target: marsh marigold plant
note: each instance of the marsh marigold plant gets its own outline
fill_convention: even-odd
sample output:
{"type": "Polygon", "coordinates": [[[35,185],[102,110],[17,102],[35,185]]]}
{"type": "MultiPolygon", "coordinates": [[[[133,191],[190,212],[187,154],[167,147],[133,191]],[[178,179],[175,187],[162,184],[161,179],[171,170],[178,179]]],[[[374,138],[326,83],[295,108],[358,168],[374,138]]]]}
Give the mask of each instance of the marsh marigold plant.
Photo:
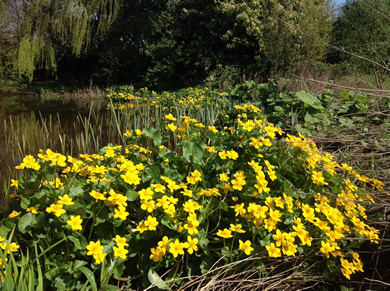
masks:
{"type": "MultiPolygon", "coordinates": [[[[165,275],[164,280],[191,275],[206,273],[210,268],[254,256],[262,258],[262,262],[291,257],[296,260],[286,260],[282,268],[287,268],[298,261],[313,258],[329,271],[350,278],[354,273],[363,271],[363,265],[354,247],[367,240],[377,244],[379,236],[376,229],[367,224],[366,210],[374,201],[369,191],[384,191],[383,183],[376,179],[360,175],[347,164],[339,165],[332,155],[321,152],[313,141],[301,135],[287,135],[268,121],[254,105],[237,105],[216,124],[207,126],[192,116],[181,115],[162,101],[154,104],[167,108],[159,126],[126,131],[127,146],[107,145],[97,154],[84,154],[77,157],[66,157],[48,150],[40,152],[37,157],[27,156],[18,168],[26,173],[17,182],[13,181],[17,197],[12,201],[9,213],[3,218],[0,236],[15,227],[14,239],[26,248],[37,244],[43,249],[53,246],[39,259],[45,268],[45,277],[56,282],[59,276],[71,276],[73,282],[88,274],[87,269],[97,278],[102,278],[100,284],[116,284],[116,279],[126,278],[130,281],[153,274],[165,275]],[[70,268],[66,262],[75,262],[84,268],[70,268]],[[64,266],[61,272],[52,269],[60,263],[64,266]]],[[[186,100],[195,106],[207,101],[200,90],[197,98],[186,100]]],[[[168,93],[162,96],[156,96],[156,100],[169,99],[168,93]]],[[[123,94],[124,98],[134,101],[134,97],[123,94]]],[[[112,94],[110,98],[120,98],[119,94],[112,94]]]]}

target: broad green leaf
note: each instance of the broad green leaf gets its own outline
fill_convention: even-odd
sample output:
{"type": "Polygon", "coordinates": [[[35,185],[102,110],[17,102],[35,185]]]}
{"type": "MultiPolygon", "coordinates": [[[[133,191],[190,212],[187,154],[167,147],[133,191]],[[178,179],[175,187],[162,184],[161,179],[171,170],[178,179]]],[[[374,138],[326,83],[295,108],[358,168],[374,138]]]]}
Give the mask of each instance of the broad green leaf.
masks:
{"type": "Polygon", "coordinates": [[[113,271],[114,278],[120,278],[122,275],[125,268],[123,259],[122,262],[121,262],[115,266],[115,267],[113,271]]]}
{"type": "Polygon", "coordinates": [[[27,213],[21,217],[18,224],[19,231],[22,233],[25,233],[30,230],[35,223],[35,215],[31,213],[27,213]]]}
{"type": "Polygon", "coordinates": [[[145,135],[153,140],[155,146],[157,146],[161,144],[162,140],[161,134],[159,130],[155,128],[145,128],[144,127],[143,132],[145,135]]]}
{"type": "Polygon", "coordinates": [[[298,91],[295,96],[301,101],[306,104],[316,109],[323,109],[323,108],[320,101],[314,96],[304,91],[298,91]]]}
{"type": "Polygon", "coordinates": [[[69,196],[73,198],[78,196],[82,194],[84,192],[82,186],[83,185],[79,185],[75,187],[70,187],[69,190],[69,196]]]}
{"type": "Polygon", "coordinates": [[[187,162],[196,164],[200,163],[203,157],[203,148],[198,144],[194,142],[185,142],[183,148],[183,155],[187,162]]]}
{"type": "Polygon", "coordinates": [[[87,245],[87,242],[84,236],[80,237],[71,235],[68,237],[70,241],[72,241],[74,245],[76,250],[81,250],[85,249],[87,245]]]}
{"type": "Polygon", "coordinates": [[[128,190],[125,195],[127,195],[125,196],[129,199],[128,200],[132,202],[137,200],[139,196],[139,195],[137,191],[129,190],[128,190]]]}
{"type": "Polygon", "coordinates": [[[77,270],[79,267],[84,266],[88,264],[86,261],[76,260],[74,263],[74,270],[77,270]]]}
{"type": "Polygon", "coordinates": [[[169,288],[169,287],[163,279],[151,268],[150,268],[148,272],[148,278],[151,284],[155,286],[160,289],[164,290],[168,290],[169,288]]]}
{"type": "Polygon", "coordinates": [[[151,180],[153,181],[151,182],[157,181],[160,177],[161,176],[160,167],[159,165],[150,165],[143,171],[142,172],[142,182],[147,182],[151,180]]]}

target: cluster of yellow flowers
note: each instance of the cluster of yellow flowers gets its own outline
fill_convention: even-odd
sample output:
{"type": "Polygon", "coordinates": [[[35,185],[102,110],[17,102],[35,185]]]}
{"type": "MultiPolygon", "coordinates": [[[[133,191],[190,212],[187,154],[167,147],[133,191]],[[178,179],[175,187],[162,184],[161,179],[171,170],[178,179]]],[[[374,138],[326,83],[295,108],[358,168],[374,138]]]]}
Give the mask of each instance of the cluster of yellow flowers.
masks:
{"type": "MultiPolygon", "coordinates": [[[[46,180],[39,186],[65,190],[45,211],[59,218],[65,214],[70,215],[66,223],[72,231],[83,231],[84,216],[72,214],[72,206],[78,197],[67,192],[74,179],[85,180],[84,188],[87,193],[80,202],[92,201],[97,209],[104,209],[109,213],[108,218],[115,222],[126,222],[130,236],[155,234],[157,245],[150,249],[150,260],[156,263],[175,259],[186,252],[191,255],[202,249],[200,234],[207,229],[207,238],[222,244],[229,242],[236,249],[250,256],[258,242],[259,236],[269,238],[262,246],[269,257],[294,256],[303,252],[317,250],[326,258],[340,258],[343,274],[347,277],[363,268],[358,253],[342,253],[341,248],[347,235],[358,233],[360,238],[367,238],[374,242],[378,241],[378,232],[363,221],[367,218],[362,202],[373,201],[372,197],[365,193],[360,195],[358,186],[348,179],[348,175],[381,191],[384,186],[382,182],[360,175],[346,164],[339,165],[330,154],[320,152],[313,141],[302,136],[287,135],[286,142],[291,151],[299,152],[297,161],[302,165],[302,175],[308,176],[309,188],[315,193],[303,193],[305,198],[301,198],[299,193],[292,193],[291,187],[284,191],[283,187],[291,182],[281,174],[283,165],[272,155],[277,154],[277,140],[284,132],[263,118],[257,119],[261,110],[252,105],[236,106],[235,110],[241,111],[232,127],[223,130],[214,126],[207,126],[188,116],[175,116],[171,113],[165,115],[164,126],[161,131],[189,140],[193,137],[206,136],[207,140],[201,147],[203,161],[184,174],[169,168],[169,160],[165,156],[170,151],[164,144],[145,148],[139,144],[131,144],[126,147],[118,146],[106,146],[98,155],[80,155],[81,160],[48,151],[38,154],[39,161],[28,155],[17,168],[38,171],[47,164],[60,170],[61,175],[52,175],[51,180],[46,180]],[[328,191],[333,182],[329,177],[338,176],[337,171],[346,174],[341,176],[342,190],[332,198],[322,194],[328,191]],[[210,222],[211,213],[224,210],[217,221],[210,222]],[[164,161],[158,154],[164,150],[164,161]],[[162,163],[157,165],[152,164],[157,160],[162,163]],[[352,256],[353,260],[349,262],[347,258],[352,256]]],[[[96,264],[102,263],[110,249],[97,240],[88,242],[87,255],[93,256],[96,264]]],[[[126,260],[129,252],[126,238],[117,235],[113,239],[117,245],[112,248],[115,257],[126,260]]],[[[187,98],[179,101],[196,107],[200,99],[203,103],[203,92],[196,89],[190,89],[187,98]]],[[[139,129],[133,131],[128,130],[125,134],[130,140],[145,138],[145,133],[139,129]]],[[[169,92],[155,98],[162,104],[172,102],[169,92]]],[[[35,214],[44,209],[36,205],[29,205],[28,211],[35,214]]],[[[13,219],[22,213],[14,211],[8,217],[13,219]]],[[[131,98],[119,92],[115,98],[131,98]]],[[[180,156],[181,162],[186,160],[180,156]]],[[[16,188],[18,183],[13,181],[16,188]]]]}
{"type": "Polygon", "coordinates": [[[87,254],[88,255],[93,256],[94,259],[96,264],[101,264],[107,255],[108,254],[103,252],[104,248],[101,244],[100,240],[96,241],[97,242],[90,241],[87,247],[86,247],[88,251],[87,254]]]}

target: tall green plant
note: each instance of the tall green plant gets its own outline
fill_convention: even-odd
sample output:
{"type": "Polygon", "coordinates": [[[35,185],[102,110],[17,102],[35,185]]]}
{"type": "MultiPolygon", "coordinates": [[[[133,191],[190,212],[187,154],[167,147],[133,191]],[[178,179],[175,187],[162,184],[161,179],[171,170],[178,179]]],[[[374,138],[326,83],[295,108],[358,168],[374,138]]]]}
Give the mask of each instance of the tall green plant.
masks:
{"type": "Polygon", "coordinates": [[[79,56],[84,49],[88,48],[93,33],[101,34],[106,32],[115,19],[119,9],[120,0],[97,0],[89,1],[77,0],[55,1],[31,1],[1,0],[0,5],[0,27],[5,25],[2,21],[8,21],[6,32],[7,36],[4,41],[10,43],[16,43],[16,47],[11,47],[15,54],[13,66],[15,71],[21,76],[25,76],[30,81],[32,80],[34,71],[38,69],[56,70],[57,53],[59,48],[56,44],[65,45],[70,47],[73,54],[79,56]],[[2,16],[13,15],[13,17],[4,17],[2,16]]]}

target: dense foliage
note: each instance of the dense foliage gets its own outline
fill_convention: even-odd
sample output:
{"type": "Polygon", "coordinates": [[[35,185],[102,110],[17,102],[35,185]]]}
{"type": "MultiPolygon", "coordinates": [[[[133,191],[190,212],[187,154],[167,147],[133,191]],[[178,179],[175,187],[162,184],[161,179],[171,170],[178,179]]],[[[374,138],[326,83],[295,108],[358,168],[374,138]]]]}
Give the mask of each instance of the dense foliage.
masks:
{"type": "MultiPolygon", "coordinates": [[[[111,90],[107,96],[118,110],[132,109],[134,113],[134,129],[125,132],[128,142],[126,146],[108,145],[102,148],[98,154],[83,154],[78,157],[65,156],[47,149],[36,156],[28,155],[17,168],[25,173],[19,180],[12,180],[11,206],[0,226],[2,262],[6,272],[0,273],[6,289],[21,284],[41,288],[50,286],[59,290],[90,288],[117,288],[124,280],[128,287],[154,284],[163,289],[186,282],[186,278],[195,278],[227,263],[240,261],[250,255],[258,257],[256,265],[265,275],[283,272],[295,267],[312,275],[320,273],[329,277],[338,277],[342,274],[349,280],[354,273],[363,271],[363,265],[355,249],[366,240],[375,243],[379,240],[378,231],[367,223],[367,210],[374,201],[370,191],[384,191],[382,182],[373,177],[361,175],[347,164],[339,164],[331,154],[320,152],[314,142],[303,136],[285,135],[282,130],[270,123],[256,106],[244,104],[227,107],[226,93],[190,88],[179,97],[166,93],[159,95],[144,88],[137,93],[130,86],[111,90]],[[136,128],[137,119],[145,118],[142,113],[143,106],[154,109],[147,115],[149,127],[136,128]],[[284,263],[278,267],[266,267],[279,259],[284,257],[284,263]],[[223,117],[213,125],[212,113],[218,112],[223,117]],[[20,280],[22,272],[30,273],[28,282],[20,280]]],[[[238,272],[242,266],[238,265],[231,272],[238,272]]]]}
{"type": "Polygon", "coordinates": [[[85,1],[34,1],[34,5],[30,5],[30,1],[3,1],[0,12],[2,16],[0,23],[2,54],[1,76],[12,77],[15,73],[20,77],[24,77],[31,81],[34,75],[39,78],[45,72],[57,72],[59,78],[67,80],[74,78],[91,79],[101,84],[125,83],[134,82],[140,87],[146,85],[159,89],[164,89],[198,83],[227,72],[238,77],[244,73],[248,75],[259,73],[265,78],[271,74],[284,73],[292,69],[296,70],[304,64],[313,64],[323,60],[326,54],[332,26],[326,1],[229,1],[195,1],[191,0],[169,1],[121,1],[117,0],[109,1],[96,0],[86,6],[85,1]]]}
{"type": "Polygon", "coordinates": [[[385,82],[389,75],[390,67],[389,69],[390,53],[389,47],[390,35],[390,2],[385,0],[380,1],[360,0],[358,1],[347,1],[340,11],[340,15],[335,23],[334,34],[334,44],[339,48],[338,55],[339,59],[343,61],[345,70],[349,70],[354,69],[361,73],[368,74],[372,74],[375,78],[377,86],[382,89],[385,82]]]}

